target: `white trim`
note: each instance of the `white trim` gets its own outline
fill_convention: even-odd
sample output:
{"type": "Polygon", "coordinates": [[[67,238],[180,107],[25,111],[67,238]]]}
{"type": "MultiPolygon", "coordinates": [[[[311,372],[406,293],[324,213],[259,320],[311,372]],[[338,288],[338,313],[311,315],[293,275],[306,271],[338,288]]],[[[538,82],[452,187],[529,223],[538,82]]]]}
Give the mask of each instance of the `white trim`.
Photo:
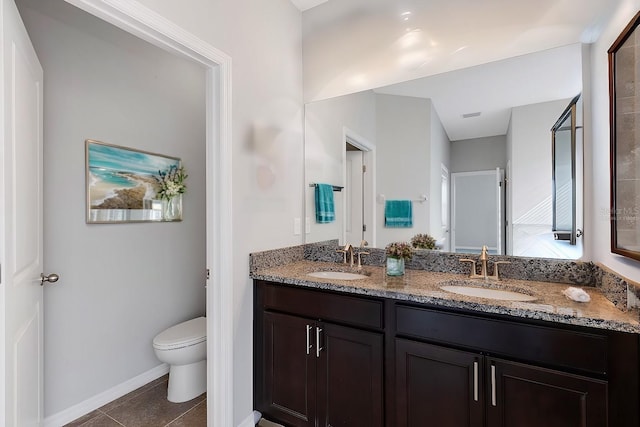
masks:
{"type": "Polygon", "coordinates": [[[65,425],[77,419],[82,416],[91,412],[143,386],[144,385],[161,377],[169,372],[169,365],[162,364],[154,368],[111,388],[82,402],[51,416],[47,417],[44,421],[44,427],[57,427],[65,425]]]}
{"type": "Polygon", "coordinates": [[[261,413],[258,411],[254,410],[251,414],[246,417],[238,426],[239,427],[255,427],[255,426],[261,418],[261,413]]]}
{"type": "MultiPolygon", "coordinates": [[[[5,305],[6,273],[5,273],[8,260],[6,256],[6,247],[5,214],[6,210],[5,201],[6,196],[4,175],[5,165],[5,143],[4,139],[5,129],[5,108],[4,104],[5,90],[5,78],[4,65],[1,65],[0,70],[0,135],[2,135],[2,141],[0,141],[0,166],[3,170],[0,174],[0,322],[2,325],[0,328],[0,415],[0,426],[4,426],[6,419],[4,414],[6,414],[6,383],[7,371],[5,354],[6,350],[6,337],[5,326],[6,312],[5,305]]],[[[5,15],[4,12],[6,0],[0,0],[0,25],[4,26],[5,15]]],[[[4,34],[0,38],[0,65],[4,63],[5,48],[4,47],[4,34]]]]}
{"type": "Polygon", "coordinates": [[[207,420],[209,426],[233,426],[233,309],[232,184],[231,131],[232,127],[231,60],[229,56],[134,0],[64,0],[126,31],[170,52],[186,57],[207,67],[206,99],[207,107],[206,133],[207,159],[207,261],[211,274],[209,284],[216,285],[207,289],[207,350],[208,354],[207,393],[207,420]]]}
{"type": "MultiPolygon", "coordinates": [[[[367,170],[369,174],[369,179],[371,190],[369,207],[371,210],[371,224],[367,224],[371,237],[368,244],[372,247],[376,247],[377,214],[376,201],[376,155],[375,144],[371,143],[368,139],[360,135],[348,127],[343,126],[343,142],[347,142],[363,152],[363,164],[367,165],[367,170]]],[[[343,218],[345,218],[342,225],[342,243],[351,243],[360,244],[360,242],[346,242],[346,226],[347,204],[343,202],[343,218]]],[[[347,181],[346,158],[346,149],[342,153],[343,177],[343,186],[347,181]]],[[[366,194],[362,195],[366,200],[366,194]]]]}

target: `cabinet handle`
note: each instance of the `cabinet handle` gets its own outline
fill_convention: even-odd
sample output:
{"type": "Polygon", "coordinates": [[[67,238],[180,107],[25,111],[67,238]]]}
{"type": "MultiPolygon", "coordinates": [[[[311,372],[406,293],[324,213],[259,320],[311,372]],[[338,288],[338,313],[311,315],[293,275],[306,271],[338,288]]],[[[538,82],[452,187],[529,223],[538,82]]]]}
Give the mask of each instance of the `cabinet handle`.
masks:
{"type": "Polygon", "coordinates": [[[320,345],[320,334],[322,331],[322,329],[318,327],[316,327],[316,357],[319,358],[320,356],[320,352],[323,348],[320,345]]]}
{"type": "Polygon", "coordinates": [[[473,363],[473,367],[474,371],[473,376],[474,389],[473,390],[474,401],[478,402],[478,363],[479,362],[475,361],[473,363]]]}
{"type": "Polygon", "coordinates": [[[493,363],[491,366],[491,402],[493,407],[497,406],[496,399],[496,371],[495,366],[493,363]]]}
{"type": "Polygon", "coordinates": [[[306,354],[308,355],[310,354],[310,350],[312,347],[312,345],[310,341],[310,332],[312,328],[310,325],[306,325],[306,354]]]}

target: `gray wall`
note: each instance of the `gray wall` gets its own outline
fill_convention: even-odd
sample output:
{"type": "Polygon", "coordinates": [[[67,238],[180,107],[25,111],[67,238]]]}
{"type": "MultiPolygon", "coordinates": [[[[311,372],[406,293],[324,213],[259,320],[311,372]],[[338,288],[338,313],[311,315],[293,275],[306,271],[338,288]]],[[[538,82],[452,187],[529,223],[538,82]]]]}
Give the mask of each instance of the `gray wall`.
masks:
{"type": "MultiPolygon", "coordinates": [[[[427,99],[394,95],[376,94],[376,115],[377,129],[376,144],[377,150],[376,193],[384,195],[387,200],[409,199],[417,200],[421,194],[430,194],[430,167],[431,101],[427,99]]],[[[413,203],[413,228],[385,228],[384,223],[384,203],[377,203],[377,239],[376,246],[382,248],[391,242],[408,241],[416,234],[429,232],[429,203],[413,203]]]]}
{"type": "Polygon", "coordinates": [[[468,172],[494,169],[498,167],[505,169],[507,156],[506,135],[504,135],[455,141],[451,141],[451,173],[458,172],[468,172]]]}
{"type": "Polygon", "coordinates": [[[205,313],[205,124],[204,71],[191,63],[178,59],[84,13],[60,0],[43,2],[24,0],[17,2],[45,71],[44,186],[45,202],[45,271],[60,273],[61,279],[56,285],[45,287],[45,416],[57,413],[153,368],[158,365],[151,344],[153,337],[168,326],[205,313]],[[177,223],[154,223],[94,225],[85,224],[85,177],[84,142],[85,138],[181,157],[189,175],[184,203],[184,221],[177,223]],[[30,4],[46,9],[46,15],[31,9],[30,4]]]}

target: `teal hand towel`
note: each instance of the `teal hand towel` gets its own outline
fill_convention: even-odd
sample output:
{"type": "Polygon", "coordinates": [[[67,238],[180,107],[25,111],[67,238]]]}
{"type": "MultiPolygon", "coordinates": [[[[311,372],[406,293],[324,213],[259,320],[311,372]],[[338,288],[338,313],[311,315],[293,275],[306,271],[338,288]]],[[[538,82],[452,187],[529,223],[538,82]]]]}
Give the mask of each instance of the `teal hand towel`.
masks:
{"type": "Polygon", "coordinates": [[[413,226],[412,219],[412,202],[409,200],[387,200],[385,204],[385,227],[394,228],[409,228],[413,226]]]}
{"type": "Polygon", "coordinates": [[[317,223],[329,223],[335,221],[335,212],[333,190],[333,186],[326,184],[316,184],[315,191],[315,199],[316,219],[317,223]]]}

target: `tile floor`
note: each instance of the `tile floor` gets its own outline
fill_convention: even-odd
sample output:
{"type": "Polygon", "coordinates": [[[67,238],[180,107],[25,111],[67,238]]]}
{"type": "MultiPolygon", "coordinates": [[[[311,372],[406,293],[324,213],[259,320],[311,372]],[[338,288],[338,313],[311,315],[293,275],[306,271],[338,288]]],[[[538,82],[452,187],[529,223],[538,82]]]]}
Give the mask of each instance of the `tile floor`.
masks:
{"type": "Polygon", "coordinates": [[[166,400],[166,392],[168,380],[168,374],[154,381],[66,425],[65,427],[185,427],[206,427],[206,393],[190,401],[176,404],[166,400]]]}

